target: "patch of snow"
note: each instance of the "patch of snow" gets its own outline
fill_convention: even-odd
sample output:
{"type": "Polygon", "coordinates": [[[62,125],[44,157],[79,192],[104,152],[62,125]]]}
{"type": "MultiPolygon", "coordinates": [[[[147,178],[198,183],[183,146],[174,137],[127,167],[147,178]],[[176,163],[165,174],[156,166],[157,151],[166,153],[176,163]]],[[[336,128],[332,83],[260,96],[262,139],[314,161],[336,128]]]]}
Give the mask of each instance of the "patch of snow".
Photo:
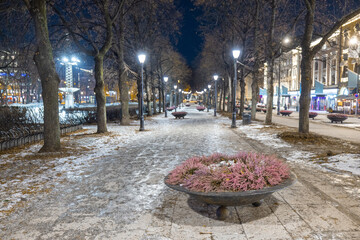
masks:
{"type": "Polygon", "coordinates": [[[329,162],[327,163],[322,164],[322,165],[343,171],[351,172],[352,174],[360,176],[360,154],[339,154],[341,155],[336,155],[328,158],[329,162]]]}

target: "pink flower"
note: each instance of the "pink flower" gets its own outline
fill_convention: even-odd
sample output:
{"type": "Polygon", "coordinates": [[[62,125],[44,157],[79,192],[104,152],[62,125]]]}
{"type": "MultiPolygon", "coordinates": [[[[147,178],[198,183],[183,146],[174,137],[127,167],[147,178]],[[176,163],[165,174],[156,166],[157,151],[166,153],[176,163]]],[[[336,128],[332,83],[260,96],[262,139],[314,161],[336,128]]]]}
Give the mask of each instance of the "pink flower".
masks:
{"type": "Polygon", "coordinates": [[[280,184],[281,182],[290,177],[290,170],[288,166],[274,156],[270,156],[261,154],[245,152],[240,152],[232,156],[216,153],[209,156],[195,157],[189,159],[179,166],[174,169],[168,176],[167,183],[174,185],[180,185],[192,191],[209,192],[241,191],[256,190],[280,184]]]}

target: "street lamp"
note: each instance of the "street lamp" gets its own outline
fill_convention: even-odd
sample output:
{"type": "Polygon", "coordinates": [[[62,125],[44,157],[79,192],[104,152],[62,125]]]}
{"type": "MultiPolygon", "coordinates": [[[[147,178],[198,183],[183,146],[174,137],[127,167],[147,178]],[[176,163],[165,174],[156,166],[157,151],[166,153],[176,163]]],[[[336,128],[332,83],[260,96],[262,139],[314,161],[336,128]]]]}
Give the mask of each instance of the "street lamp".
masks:
{"type": "Polygon", "coordinates": [[[165,117],[167,117],[166,101],[166,90],[165,85],[168,81],[168,77],[164,77],[163,79],[164,81],[164,85],[163,89],[164,93],[163,92],[164,98],[164,105],[165,117]]]}
{"type": "Polygon", "coordinates": [[[76,65],[81,61],[75,57],[73,57],[69,60],[66,56],[61,59],[61,65],[62,63],[65,67],[65,76],[66,88],[60,88],[59,90],[64,92],[66,94],[65,97],[65,108],[74,108],[74,92],[78,92],[79,88],[74,88],[73,79],[73,73],[72,68],[73,70],[73,65],[76,65]]]}
{"type": "Polygon", "coordinates": [[[182,99],[182,93],[181,95],[182,90],[180,89],[177,91],[179,92],[178,95],[179,102],[178,100],[179,104],[179,109],[181,109],[182,99]]]}
{"type": "Polygon", "coordinates": [[[280,87],[281,83],[281,61],[280,57],[282,53],[282,44],[289,44],[291,40],[289,40],[291,39],[287,37],[285,38],[284,38],[280,46],[279,52],[280,50],[279,62],[278,66],[279,70],[278,83],[278,91],[277,108],[277,115],[280,115],[280,105],[281,91],[280,87]]]}
{"type": "Polygon", "coordinates": [[[208,107],[207,108],[207,112],[209,112],[210,104],[211,104],[210,99],[211,86],[209,83],[208,87],[209,89],[207,103],[208,107]]]}
{"type": "Polygon", "coordinates": [[[205,108],[206,105],[206,94],[207,90],[205,87],[203,91],[204,92],[203,97],[203,104],[205,108]]]}
{"type": "Polygon", "coordinates": [[[237,77],[237,60],[240,54],[240,50],[236,50],[238,49],[232,51],[232,52],[234,60],[234,81],[233,88],[232,101],[233,108],[232,121],[231,128],[236,128],[236,95],[237,77]]]}
{"type": "Polygon", "coordinates": [[[176,113],[177,103],[176,97],[177,99],[176,93],[177,85],[174,85],[174,89],[175,101],[174,106],[175,104],[175,111],[176,113]]]}
{"type": "Polygon", "coordinates": [[[144,131],[144,117],[143,100],[143,71],[144,63],[146,59],[146,55],[145,54],[141,54],[139,55],[138,56],[139,61],[141,64],[141,84],[140,101],[140,129],[138,130],[143,131],[144,131]]]}
{"type": "Polygon", "coordinates": [[[218,75],[214,75],[213,77],[215,82],[215,87],[214,102],[214,115],[216,118],[217,103],[217,85],[218,75]]]}

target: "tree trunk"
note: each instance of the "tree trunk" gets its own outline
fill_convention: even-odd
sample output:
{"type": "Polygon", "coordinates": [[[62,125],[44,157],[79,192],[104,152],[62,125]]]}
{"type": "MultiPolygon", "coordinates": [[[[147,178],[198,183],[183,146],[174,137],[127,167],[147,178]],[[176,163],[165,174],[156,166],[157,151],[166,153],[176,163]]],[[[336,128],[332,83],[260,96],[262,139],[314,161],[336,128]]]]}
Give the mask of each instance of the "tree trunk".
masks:
{"type": "Polygon", "coordinates": [[[60,81],[55,68],[55,64],[53,58],[52,47],[49,38],[47,19],[46,0],[34,0],[30,2],[25,1],[35,24],[37,48],[34,58],[41,81],[43,92],[42,92],[44,104],[44,144],[40,151],[41,152],[53,152],[60,151],[60,128],[59,117],[58,94],[58,89],[60,81]]]}
{"type": "Polygon", "coordinates": [[[147,111],[148,109],[147,113],[147,116],[152,116],[152,110],[150,102],[150,92],[149,85],[148,76],[146,73],[146,76],[144,80],[145,80],[144,83],[144,87],[146,94],[146,99],[147,111]]]}
{"type": "Polygon", "coordinates": [[[240,89],[241,93],[240,100],[240,110],[239,114],[241,117],[244,111],[245,97],[245,83],[244,74],[244,70],[245,69],[241,68],[240,75],[240,89]]]}
{"type": "Polygon", "coordinates": [[[256,109],[258,98],[259,93],[258,80],[258,70],[255,70],[254,74],[253,72],[252,86],[251,84],[252,90],[252,99],[251,112],[251,116],[252,120],[255,120],[256,118],[256,109]]]}
{"type": "Polygon", "coordinates": [[[313,31],[314,15],[316,0],[312,0],[306,5],[307,11],[305,18],[305,30],[301,44],[302,49],[301,70],[301,89],[300,87],[301,92],[300,96],[299,125],[299,133],[309,133],[309,119],[308,115],[309,111],[311,96],[311,87],[312,83],[311,76],[311,65],[313,57],[314,56],[310,46],[312,39],[313,31]]]}
{"type": "Polygon", "coordinates": [[[153,82],[152,85],[152,94],[153,108],[153,112],[155,116],[157,114],[157,110],[156,97],[156,87],[155,89],[153,82]]]}
{"type": "Polygon", "coordinates": [[[104,86],[103,71],[103,61],[104,57],[100,54],[99,54],[94,58],[95,62],[95,71],[94,69],[96,83],[94,91],[95,91],[97,106],[97,114],[96,112],[97,120],[97,133],[103,133],[107,132],[106,115],[106,98],[104,86]]]}
{"type": "Polygon", "coordinates": [[[129,125],[130,123],[129,104],[129,88],[127,78],[127,74],[124,68],[124,63],[122,60],[122,67],[120,67],[119,82],[120,101],[121,105],[121,120],[120,124],[123,125],[129,125]]]}
{"type": "Polygon", "coordinates": [[[225,112],[226,96],[226,86],[224,81],[223,90],[223,99],[222,106],[223,104],[222,108],[223,106],[223,111],[225,112]]]}
{"type": "Polygon", "coordinates": [[[232,98],[234,98],[231,95],[233,86],[232,84],[233,82],[230,76],[228,76],[228,97],[227,108],[227,112],[232,112],[233,110],[231,104],[233,100],[232,98]]]}
{"type": "Polygon", "coordinates": [[[311,96],[311,88],[312,84],[311,77],[311,68],[312,56],[304,55],[304,53],[303,52],[303,57],[301,63],[301,90],[300,101],[299,122],[299,132],[302,133],[309,133],[309,119],[308,115],[310,106],[311,96]]]}
{"type": "Polygon", "coordinates": [[[274,59],[272,58],[267,62],[268,64],[267,84],[267,104],[266,113],[265,124],[268,125],[272,124],[273,101],[274,93],[274,73],[273,75],[274,69],[274,59]]]}

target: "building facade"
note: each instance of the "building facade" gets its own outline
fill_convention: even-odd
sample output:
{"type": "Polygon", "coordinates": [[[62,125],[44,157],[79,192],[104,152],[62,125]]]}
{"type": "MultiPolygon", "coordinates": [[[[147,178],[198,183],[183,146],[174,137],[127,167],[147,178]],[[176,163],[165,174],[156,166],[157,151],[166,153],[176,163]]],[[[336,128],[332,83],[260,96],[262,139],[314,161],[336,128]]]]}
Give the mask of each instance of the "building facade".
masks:
{"type": "MultiPolygon", "coordinates": [[[[360,14],[346,23],[332,35],[320,51],[315,56],[312,63],[312,86],[310,110],[317,111],[334,111],[343,112],[349,114],[355,112],[357,98],[355,94],[358,92],[360,65],[359,52],[360,54],[360,14]]],[[[298,111],[299,105],[299,99],[301,92],[300,74],[301,54],[301,48],[298,47],[282,54],[275,62],[274,80],[274,105],[275,107],[280,96],[280,108],[291,108],[298,111]]],[[[266,92],[267,86],[267,65],[265,64],[264,68],[265,72],[264,77],[264,87],[263,92],[266,92]]],[[[321,39],[313,41],[312,45],[317,44],[321,39]]]]}

